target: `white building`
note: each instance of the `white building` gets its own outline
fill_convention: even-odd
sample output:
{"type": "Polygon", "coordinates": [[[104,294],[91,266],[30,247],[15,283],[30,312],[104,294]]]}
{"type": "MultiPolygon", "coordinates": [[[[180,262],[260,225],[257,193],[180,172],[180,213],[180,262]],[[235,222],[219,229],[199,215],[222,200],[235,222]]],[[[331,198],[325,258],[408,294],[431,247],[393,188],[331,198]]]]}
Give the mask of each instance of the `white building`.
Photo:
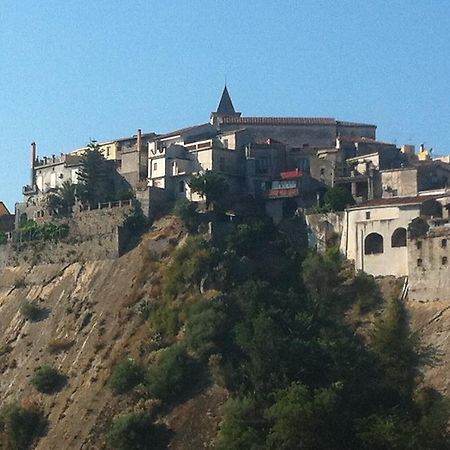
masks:
{"type": "MultiPolygon", "coordinates": [[[[364,271],[375,276],[382,276],[386,275],[403,276],[408,275],[408,258],[407,245],[408,235],[407,231],[409,223],[418,216],[432,217],[440,212],[435,212],[434,205],[438,203],[448,204],[448,196],[423,195],[414,197],[399,197],[375,199],[364,204],[348,208],[345,212],[343,223],[343,230],[340,247],[341,251],[349,260],[353,260],[355,264],[355,269],[364,271]]],[[[438,211],[440,208],[442,216],[442,207],[438,206],[438,211]]]]}

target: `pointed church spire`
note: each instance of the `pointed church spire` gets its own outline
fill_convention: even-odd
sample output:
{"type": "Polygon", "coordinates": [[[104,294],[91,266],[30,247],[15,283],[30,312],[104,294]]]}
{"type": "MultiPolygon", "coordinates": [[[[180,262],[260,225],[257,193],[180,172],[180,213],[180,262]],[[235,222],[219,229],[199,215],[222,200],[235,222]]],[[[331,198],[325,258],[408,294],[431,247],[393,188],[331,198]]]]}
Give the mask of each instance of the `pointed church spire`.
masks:
{"type": "Polygon", "coordinates": [[[231,115],[235,114],[235,110],[230,96],[226,85],[225,85],[217,110],[217,114],[222,115],[231,115]]]}
{"type": "Polygon", "coordinates": [[[211,123],[214,125],[219,125],[222,121],[223,117],[240,117],[241,113],[236,112],[233,105],[232,101],[227,88],[227,85],[225,84],[219,104],[216,112],[211,113],[211,123]]]}

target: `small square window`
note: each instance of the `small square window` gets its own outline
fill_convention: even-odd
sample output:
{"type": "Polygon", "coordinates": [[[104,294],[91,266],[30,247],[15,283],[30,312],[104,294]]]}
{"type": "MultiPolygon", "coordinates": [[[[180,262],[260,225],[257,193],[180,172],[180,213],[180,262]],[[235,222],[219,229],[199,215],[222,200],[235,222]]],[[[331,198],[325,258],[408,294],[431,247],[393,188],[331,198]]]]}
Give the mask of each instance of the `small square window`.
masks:
{"type": "Polygon", "coordinates": [[[422,264],[423,262],[421,258],[418,258],[417,261],[417,267],[422,267],[422,264]]]}
{"type": "Polygon", "coordinates": [[[448,261],[447,257],[445,255],[443,258],[442,256],[441,263],[443,265],[447,265],[448,261]]]}
{"type": "Polygon", "coordinates": [[[441,242],[441,246],[442,248],[446,248],[447,246],[447,239],[442,239],[441,242]]]}
{"type": "Polygon", "coordinates": [[[365,215],[365,216],[367,220],[370,219],[371,215],[371,213],[370,212],[366,212],[365,215]]]}
{"type": "Polygon", "coordinates": [[[422,243],[421,241],[417,241],[416,243],[416,247],[419,251],[422,247],[422,243]]]}

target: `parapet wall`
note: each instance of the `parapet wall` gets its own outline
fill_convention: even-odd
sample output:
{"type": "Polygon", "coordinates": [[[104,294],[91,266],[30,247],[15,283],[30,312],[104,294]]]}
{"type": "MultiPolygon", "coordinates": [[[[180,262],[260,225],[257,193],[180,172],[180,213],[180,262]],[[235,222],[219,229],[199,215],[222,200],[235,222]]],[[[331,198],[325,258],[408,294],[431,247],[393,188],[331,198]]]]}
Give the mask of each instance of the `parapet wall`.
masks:
{"type": "Polygon", "coordinates": [[[0,246],[0,267],[23,265],[63,263],[69,263],[77,261],[87,261],[116,258],[120,256],[127,234],[122,227],[126,218],[133,210],[131,203],[126,205],[74,212],[73,217],[60,219],[54,222],[68,223],[69,227],[69,236],[59,241],[41,241],[23,242],[19,240],[0,246]]]}

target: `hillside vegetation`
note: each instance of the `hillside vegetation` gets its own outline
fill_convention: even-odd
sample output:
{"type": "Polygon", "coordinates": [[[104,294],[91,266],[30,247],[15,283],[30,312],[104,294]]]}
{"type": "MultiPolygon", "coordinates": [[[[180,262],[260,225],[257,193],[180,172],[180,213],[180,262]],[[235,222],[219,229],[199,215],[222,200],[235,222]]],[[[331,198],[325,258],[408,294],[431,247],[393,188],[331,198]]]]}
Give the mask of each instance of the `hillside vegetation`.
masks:
{"type": "Polygon", "coordinates": [[[0,364],[3,372],[0,381],[2,437],[5,448],[59,449],[63,448],[174,449],[448,449],[448,404],[436,391],[422,384],[421,367],[431,355],[423,352],[418,339],[411,335],[402,303],[394,297],[384,304],[373,278],[363,274],[354,277],[335,250],[323,255],[307,252],[303,220],[296,218],[277,228],[257,212],[243,219],[226,238],[211,242],[208,236],[194,233],[195,212],[191,210],[188,236],[173,217],[161,220],[134,251],[116,261],[8,269],[0,273],[0,364]]]}

